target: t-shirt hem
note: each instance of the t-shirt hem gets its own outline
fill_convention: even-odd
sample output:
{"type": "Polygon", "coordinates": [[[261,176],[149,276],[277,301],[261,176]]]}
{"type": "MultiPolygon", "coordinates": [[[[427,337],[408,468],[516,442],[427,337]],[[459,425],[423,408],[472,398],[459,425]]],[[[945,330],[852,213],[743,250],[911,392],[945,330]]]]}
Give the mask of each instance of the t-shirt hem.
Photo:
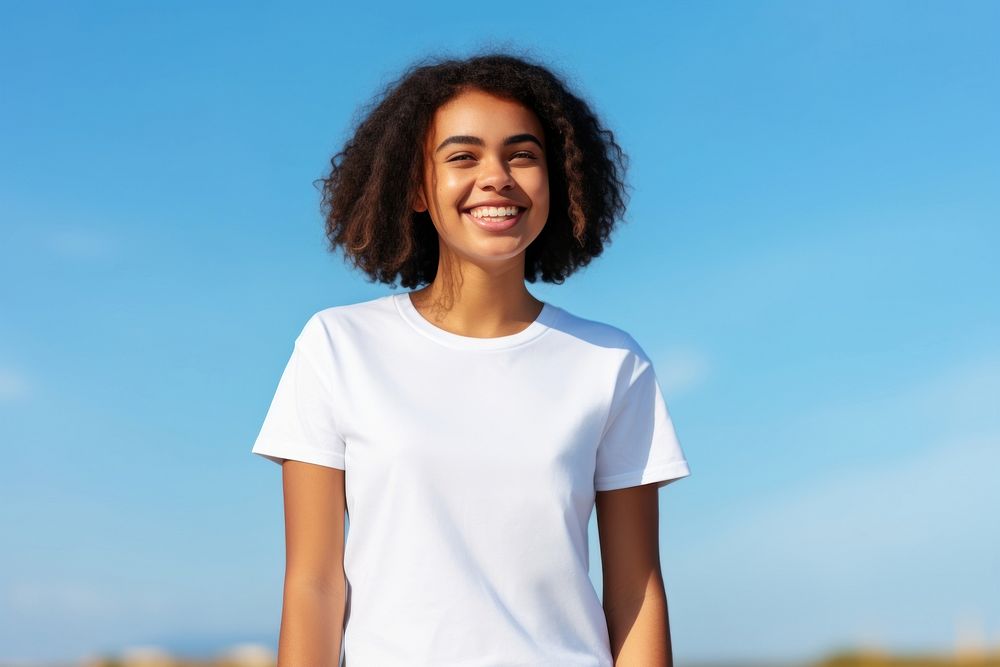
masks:
{"type": "Polygon", "coordinates": [[[658,482],[657,487],[661,488],[671,482],[690,475],[690,469],[686,460],[680,460],[652,466],[647,466],[641,469],[601,478],[595,479],[595,491],[605,491],[658,482]]]}
{"type": "Polygon", "coordinates": [[[251,449],[251,454],[259,456],[280,465],[286,460],[293,460],[346,470],[345,459],[344,455],[331,452],[304,445],[283,443],[279,445],[272,444],[256,445],[251,449]]]}

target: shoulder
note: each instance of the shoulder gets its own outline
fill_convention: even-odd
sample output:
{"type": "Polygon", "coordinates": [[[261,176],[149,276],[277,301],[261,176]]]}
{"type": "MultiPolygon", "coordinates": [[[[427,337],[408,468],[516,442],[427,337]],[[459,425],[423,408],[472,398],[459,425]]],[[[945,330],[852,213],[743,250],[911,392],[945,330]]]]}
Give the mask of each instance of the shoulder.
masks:
{"type": "Polygon", "coordinates": [[[374,333],[385,330],[386,323],[392,315],[395,307],[392,300],[394,295],[390,294],[363,301],[326,307],[315,312],[307,319],[296,339],[296,345],[308,348],[318,348],[327,347],[351,338],[364,338],[374,333]]]}
{"type": "Polygon", "coordinates": [[[610,322],[583,317],[560,307],[557,327],[563,335],[572,339],[585,346],[605,351],[609,354],[620,357],[634,357],[645,358],[645,351],[633,335],[623,327],[610,322]]]}

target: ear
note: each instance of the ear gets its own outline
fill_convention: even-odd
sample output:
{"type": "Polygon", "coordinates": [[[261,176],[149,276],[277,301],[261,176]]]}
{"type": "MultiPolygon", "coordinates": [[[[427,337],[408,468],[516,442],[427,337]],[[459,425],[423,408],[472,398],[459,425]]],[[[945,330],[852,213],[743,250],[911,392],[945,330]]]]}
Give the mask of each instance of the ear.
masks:
{"type": "Polygon", "coordinates": [[[415,201],[413,205],[413,210],[416,212],[423,212],[428,210],[428,209],[423,193],[422,188],[418,188],[415,195],[415,201]]]}

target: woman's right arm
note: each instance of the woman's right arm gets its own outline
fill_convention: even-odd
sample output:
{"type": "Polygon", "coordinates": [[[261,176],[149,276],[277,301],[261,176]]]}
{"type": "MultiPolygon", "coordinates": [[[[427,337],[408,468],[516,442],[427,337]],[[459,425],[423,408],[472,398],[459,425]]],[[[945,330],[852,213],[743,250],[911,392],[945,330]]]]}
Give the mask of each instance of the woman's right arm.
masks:
{"type": "Polygon", "coordinates": [[[345,493],[344,470],[292,460],[282,462],[286,549],[286,563],[283,604],[278,651],[278,667],[339,667],[346,594],[346,583],[343,564],[345,518],[345,493]]]}

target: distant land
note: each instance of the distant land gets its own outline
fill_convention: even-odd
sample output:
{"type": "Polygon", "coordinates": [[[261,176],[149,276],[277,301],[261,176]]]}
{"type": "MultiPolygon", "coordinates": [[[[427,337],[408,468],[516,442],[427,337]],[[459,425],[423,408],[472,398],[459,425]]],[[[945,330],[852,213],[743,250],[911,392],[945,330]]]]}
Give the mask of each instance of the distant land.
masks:
{"type": "MultiPolygon", "coordinates": [[[[917,654],[893,654],[872,650],[855,651],[845,650],[812,662],[785,662],[763,661],[727,662],[676,661],[676,667],[1000,667],[1000,650],[963,650],[951,655],[917,654]]],[[[244,644],[230,649],[213,658],[201,659],[176,656],[156,647],[137,647],[113,656],[94,656],[74,662],[50,663],[0,662],[0,667],[275,667],[276,661],[272,648],[257,644],[244,644]]]]}

